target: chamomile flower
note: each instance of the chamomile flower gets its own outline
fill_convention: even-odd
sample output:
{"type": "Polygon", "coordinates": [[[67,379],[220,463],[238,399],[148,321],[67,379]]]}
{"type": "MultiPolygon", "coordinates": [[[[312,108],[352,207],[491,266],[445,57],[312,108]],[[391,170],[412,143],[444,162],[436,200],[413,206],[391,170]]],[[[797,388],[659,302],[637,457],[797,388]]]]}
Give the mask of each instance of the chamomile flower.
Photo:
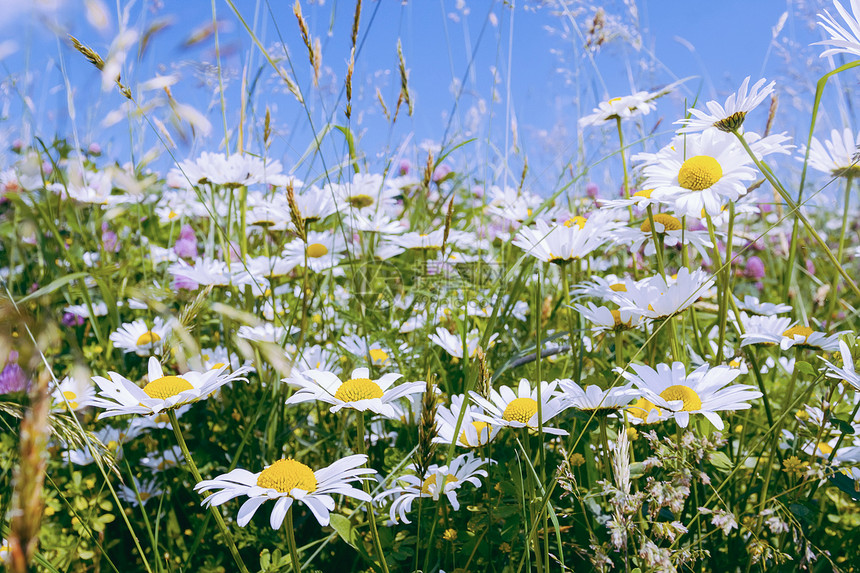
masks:
{"type": "Polygon", "coordinates": [[[482,468],[486,462],[470,452],[459,456],[452,461],[450,466],[431,465],[424,476],[406,474],[397,479],[404,484],[387,489],[375,497],[374,502],[379,503],[388,498],[392,498],[390,509],[391,520],[396,522],[398,517],[405,523],[411,523],[407,517],[415,500],[422,497],[438,501],[442,495],[446,496],[456,512],[460,506],[456,491],[468,482],[477,488],[481,486],[480,477],[488,477],[487,471],[482,468]]]}
{"type": "Polygon", "coordinates": [[[207,183],[231,187],[237,187],[268,182],[269,179],[280,175],[282,170],[281,162],[274,160],[263,161],[263,159],[249,155],[235,154],[228,156],[218,153],[203,152],[200,157],[193,161],[180,162],[179,177],[189,179],[193,185],[207,183]]]}
{"type": "MultiPolygon", "coordinates": [[[[447,353],[456,358],[462,359],[464,355],[463,349],[465,344],[461,336],[452,334],[446,329],[438,326],[435,334],[429,335],[429,339],[436,344],[444,349],[447,353]]],[[[481,340],[481,335],[477,330],[473,330],[466,336],[465,343],[466,350],[470,358],[475,356],[481,340]]],[[[499,333],[495,333],[489,338],[487,348],[492,347],[499,333]]]]}
{"type": "Polygon", "coordinates": [[[475,418],[474,414],[481,413],[479,408],[468,403],[464,404],[464,395],[456,395],[451,397],[451,409],[444,405],[437,406],[436,425],[438,434],[433,441],[439,443],[445,443],[449,444],[455,442],[455,430],[462,411],[463,416],[459,436],[456,441],[457,445],[472,448],[480,447],[494,440],[502,426],[494,426],[486,422],[475,418]]]}
{"type": "MultiPolygon", "coordinates": [[[[486,213],[508,221],[522,222],[536,214],[546,200],[537,194],[509,187],[501,188],[493,185],[490,189],[491,200],[486,208],[486,213]]],[[[540,213],[542,217],[552,218],[559,209],[553,204],[540,213]]]]}
{"type": "Polygon", "coordinates": [[[621,375],[634,384],[644,396],[627,409],[632,416],[648,423],[671,417],[683,428],[687,427],[691,415],[700,414],[706,417],[717,429],[721,430],[725,427],[718,412],[746,409],[751,407],[748,401],[763,396],[755,387],[739,384],[728,385],[740,375],[740,371],[726,366],[710,367],[706,365],[701,366],[688,375],[683,363],[675,361],[672,365],[658,364],[656,370],[644,365],[630,364],[629,368],[635,372],[622,371],[621,375]]]}
{"type": "Polygon", "coordinates": [[[776,303],[761,302],[758,297],[750,295],[745,295],[743,301],[733,296],[736,304],[739,310],[748,312],[749,314],[768,316],[792,311],[792,306],[786,304],[776,303]]]}
{"type": "Polygon", "coordinates": [[[154,473],[162,472],[179,466],[185,463],[183,455],[179,446],[174,446],[162,452],[153,452],[142,458],[140,463],[154,473]]]}
{"type": "MultiPolygon", "coordinates": [[[[532,430],[538,430],[538,391],[525,379],[521,379],[516,390],[508,386],[502,386],[499,390],[491,389],[489,399],[483,397],[475,392],[470,392],[471,399],[485,410],[486,414],[474,413],[473,417],[478,420],[486,422],[494,426],[505,426],[515,428],[528,428],[532,430]]],[[[540,408],[541,412],[541,425],[543,433],[558,435],[567,435],[566,431],[560,429],[543,426],[566,408],[564,401],[555,396],[558,382],[540,382],[541,398],[540,408]]]]}
{"type": "Polygon", "coordinates": [[[689,133],[701,131],[712,127],[725,132],[733,132],[739,130],[743,123],[746,115],[760,104],[769,95],[774,91],[775,82],[766,83],[766,79],[760,79],[748,90],[750,77],[747,76],[736,93],[731,94],[722,105],[715,101],[707,102],[708,113],[692,108],[688,110],[693,117],[679,120],[675,122],[683,127],[677,133],[689,133]]]}
{"type": "Polygon", "coordinates": [[[376,380],[371,379],[368,368],[358,368],[353,370],[349,379],[343,380],[333,373],[315,369],[306,371],[300,376],[292,377],[284,381],[298,388],[297,392],[287,399],[286,404],[293,404],[317,400],[333,405],[330,410],[333,414],[344,408],[349,408],[361,411],[368,410],[391,419],[399,419],[398,413],[391,403],[412,394],[425,392],[425,383],[421,381],[404,383],[396,386],[391,386],[403,375],[396,373],[388,373],[376,380]]]}
{"type": "Polygon", "coordinates": [[[396,198],[401,192],[385,184],[383,176],[378,174],[364,174],[358,173],[353,176],[352,180],[344,183],[334,184],[324,191],[334,195],[336,199],[336,207],[342,211],[358,211],[362,213],[393,213],[396,209],[396,198]]]}
{"type": "Polygon", "coordinates": [[[306,222],[311,222],[320,221],[325,219],[336,211],[335,201],[332,195],[329,191],[321,189],[315,186],[313,186],[294,195],[296,204],[299,212],[299,216],[306,222]]]}
{"type": "Polygon", "coordinates": [[[607,121],[619,119],[624,120],[647,114],[656,109],[656,99],[671,90],[673,86],[656,92],[640,91],[630,95],[612,98],[607,101],[601,102],[593,109],[593,113],[579,119],[579,128],[601,125],[607,121]]]}
{"type": "Polygon", "coordinates": [[[542,261],[563,265],[575,260],[584,258],[607,241],[607,227],[601,225],[597,219],[585,219],[580,217],[569,225],[567,223],[557,225],[538,220],[533,227],[523,227],[512,242],[530,255],[542,261]]]}
{"type": "Polygon", "coordinates": [[[654,189],[653,196],[667,202],[672,200],[675,213],[701,218],[703,209],[708,215],[718,215],[725,202],[736,200],[747,192],[748,183],[755,179],[755,171],[750,165],[751,161],[745,150],[735,141],[733,136],[716,130],[707,130],[700,134],[691,134],[674,138],[671,144],[659,152],[644,168],[643,173],[645,178],[644,187],[654,189]]]}
{"type": "Polygon", "coordinates": [[[704,271],[699,269],[691,273],[687,268],[681,268],[674,278],[667,279],[659,274],[638,282],[627,293],[630,304],[620,310],[633,312],[649,319],[663,319],[685,310],[706,293],[713,284],[713,279],[704,271]]]}
{"type": "MultiPolygon", "coordinates": [[[[706,231],[701,231],[685,229],[680,220],[667,213],[658,213],[653,215],[654,223],[654,228],[666,247],[678,247],[684,244],[692,245],[703,257],[708,257],[708,251],[713,246],[706,231]]],[[[650,219],[646,219],[637,227],[623,227],[615,231],[612,235],[612,240],[617,243],[628,246],[630,252],[638,252],[644,244],[646,256],[653,256],[656,252],[653,240],[650,219]]]]}
{"type": "Polygon", "coordinates": [[[826,31],[830,38],[813,44],[831,46],[820,55],[824,57],[839,53],[844,53],[860,57],[860,0],[852,0],[850,5],[853,13],[853,17],[838,1],[834,0],[834,6],[844,21],[844,26],[826,10],[822,14],[818,14],[818,25],[826,31]]]}
{"type": "MultiPolygon", "coordinates": [[[[822,144],[817,138],[813,137],[811,143],[809,153],[809,166],[828,175],[839,177],[860,177],[860,132],[855,135],[849,127],[842,131],[832,130],[829,139],[822,144]]],[[[802,161],[805,154],[805,149],[800,149],[802,155],[798,158],[802,161]]]]}
{"type": "Polygon", "coordinates": [[[381,343],[377,342],[369,344],[366,340],[356,335],[348,335],[343,337],[339,340],[339,344],[352,355],[363,360],[369,358],[373,366],[388,366],[392,364],[391,355],[391,351],[385,348],[381,343]]]}
{"type": "Polygon", "coordinates": [[[226,286],[232,284],[233,275],[228,264],[221,260],[205,257],[195,259],[194,264],[190,265],[185,261],[180,259],[168,267],[168,271],[176,278],[181,278],[202,285],[226,286]]]}
{"type": "Polygon", "coordinates": [[[572,380],[568,379],[558,380],[562,398],[567,402],[567,406],[596,417],[604,417],[612,415],[622,409],[632,401],[642,394],[633,388],[631,384],[611,388],[604,390],[595,385],[589,385],[584,388],[572,380]]]}
{"type": "Polygon", "coordinates": [[[619,277],[613,274],[609,274],[604,277],[597,275],[591,275],[591,280],[574,285],[571,290],[573,295],[577,298],[581,298],[588,297],[597,298],[620,305],[630,305],[630,300],[627,293],[634,291],[638,282],[626,277],[619,277]]]}
{"type": "Polygon", "coordinates": [[[589,322],[593,325],[592,330],[599,332],[615,332],[629,330],[637,328],[641,322],[641,316],[637,313],[626,310],[612,310],[606,307],[596,305],[590,302],[585,306],[578,304],[573,307],[589,322]]]}
{"type": "Polygon", "coordinates": [[[743,327],[744,333],[741,337],[741,347],[754,344],[773,345],[778,344],[781,339],[781,334],[793,326],[793,321],[788,317],[781,317],[774,315],[756,315],[750,316],[743,312],[741,314],[741,322],[743,327]]]}
{"type": "Polygon", "coordinates": [[[95,391],[92,384],[89,380],[77,378],[73,376],[66,376],[61,380],[53,391],[54,409],[65,410],[67,401],[69,407],[74,411],[80,410],[90,405],[91,402],[95,395],[95,391]]]}
{"type": "Polygon", "coordinates": [[[134,488],[122,484],[117,494],[124,501],[135,507],[145,505],[151,499],[162,495],[164,491],[158,487],[156,480],[154,478],[142,482],[133,476],[134,488]]]}
{"type": "Polygon", "coordinates": [[[372,501],[370,496],[350,483],[367,479],[368,474],[373,474],[375,470],[360,467],[367,462],[367,455],[360,454],[346,457],[324,468],[315,471],[299,461],[290,458],[277,460],[257,474],[243,469],[236,469],[210,480],[203,480],[194,487],[197,492],[218,491],[202,500],[205,506],[217,506],[242,495],[249,497],[238,510],[237,523],[242,528],[249,523],[258,509],[267,501],[275,501],[270,518],[270,526],[274,529],[280,528],[293,502],[300,501],[307,507],[322,526],[327,526],[330,521],[330,512],[335,509],[334,495],[341,495],[368,502],[372,501]]]}
{"type": "Polygon", "coordinates": [[[860,377],[855,370],[853,357],[848,346],[844,341],[840,340],[838,344],[843,364],[843,368],[839,368],[820,357],[827,366],[825,373],[827,377],[844,381],[851,385],[857,392],[860,392],[860,377]]]}
{"type": "Polygon", "coordinates": [[[98,417],[102,418],[130,414],[155,415],[205,398],[223,385],[236,380],[248,381],[241,376],[249,370],[243,367],[231,373],[226,373],[226,366],[204,372],[192,371],[176,375],[165,375],[160,363],[155,357],[150,357],[148,364],[148,382],[143,388],[114,372],[108,372],[109,379],[97,376],[92,378],[100,388],[99,397],[92,399],[92,406],[105,409],[98,417]]]}
{"type": "Polygon", "coordinates": [[[122,349],[124,353],[134,352],[140,356],[146,356],[152,354],[161,354],[163,341],[172,328],[170,321],[166,323],[161,317],[156,317],[153,322],[153,326],[149,327],[144,319],[138,319],[131,323],[125,323],[116,331],[111,334],[109,338],[116,348],[122,349]]]}
{"type": "Polygon", "coordinates": [[[298,237],[286,245],[283,251],[283,257],[286,263],[298,267],[304,267],[307,259],[307,267],[312,271],[318,273],[336,266],[343,258],[342,252],[346,250],[346,245],[341,234],[336,232],[325,232],[309,231],[306,242],[298,237]]]}
{"type": "MultiPolygon", "coordinates": [[[[815,331],[810,327],[796,324],[782,331],[778,330],[785,322],[773,320],[769,321],[762,320],[756,322],[757,330],[748,330],[742,337],[742,346],[753,344],[766,344],[779,345],[782,350],[786,350],[792,347],[797,347],[809,349],[818,349],[832,352],[838,349],[839,336],[846,331],[842,331],[828,335],[822,332],[815,331]]],[[[760,317],[764,319],[777,317],[760,317]]]]}

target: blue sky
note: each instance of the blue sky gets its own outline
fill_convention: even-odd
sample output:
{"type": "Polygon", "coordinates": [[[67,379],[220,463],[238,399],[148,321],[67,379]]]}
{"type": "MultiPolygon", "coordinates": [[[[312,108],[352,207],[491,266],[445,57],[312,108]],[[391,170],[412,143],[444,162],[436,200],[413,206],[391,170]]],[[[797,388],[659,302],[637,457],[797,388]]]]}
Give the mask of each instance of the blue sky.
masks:
{"type": "MultiPolygon", "coordinates": [[[[416,146],[425,141],[458,143],[474,136],[477,141],[451,158],[454,163],[474,165],[476,154],[488,178],[504,177],[497,166],[507,142],[511,174],[519,172],[525,156],[541,185],[553,187],[566,163],[588,165],[603,156],[613,140],[614,132],[577,134],[576,119],[604,98],[662,86],[678,78],[695,76],[644,123],[648,131],[663,117],[656,129],[666,131],[683,110],[684,99],[725,97],[748,75],[791,79],[782,98],[785,130],[799,131],[791,107],[803,108],[825,64],[807,44],[820,38],[809,22],[810,8],[801,13],[791,0],[638,1],[638,23],[620,1],[605,3],[609,21],[616,15],[642,36],[638,51],[628,40],[614,39],[593,53],[582,49],[593,10],[556,14],[543,2],[517,2],[513,10],[501,2],[467,1],[468,14],[453,0],[365,1],[361,22],[362,48],[356,63],[352,128],[371,170],[407,149],[406,158],[421,162],[416,146]],[[391,112],[399,94],[396,45],[401,39],[416,111],[410,119],[403,112],[392,130],[376,98],[377,89],[391,112]],[[449,120],[459,88],[451,83],[466,78],[449,131],[449,120]],[[789,14],[775,42],[771,31],[785,11],[789,14]],[[791,66],[786,65],[782,53],[791,53],[791,66]]],[[[37,112],[28,119],[39,136],[70,135],[73,123],[82,145],[95,140],[120,162],[158,146],[150,127],[139,120],[103,127],[103,119],[124,101],[116,91],[101,92],[99,73],[57,36],[70,32],[105,56],[118,29],[117,5],[128,14],[129,27],[142,31],[161,18],[171,24],[154,37],[142,59],[131,54],[123,72],[132,86],[159,74],[178,73],[181,81],[171,88],[177,100],[205,111],[213,126],[210,136],[189,144],[176,138],[175,156],[180,159],[217,148],[224,132],[219,93],[198,78],[201,63],[215,63],[213,37],[187,48],[188,36],[213,20],[210,1],[151,0],[102,4],[108,25],[99,31],[85,9],[100,2],[42,0],[58,8],[39,11],[25,2],[0,1],[0,11],[7,10],[0,31],[18,49],[1,62],[5,73],[17,76],[5,122],[14,133],[23,97],[14,90],[25,91],[37,112]],[[76,120],[69,117],[65,77],[74,95],[76,120]],[[25,71],[30,74],[30,82],[20,81],[25,71]]],[[[345,125],[341,93],[348,55],[354,2],[339,0],[302,4],[312,35],[321,39],[324,70],[318,91],[310,88],[309,64],[289,1],[235,0],[236,7],[266,47],[284,38],[317,131],[330,119],[345,125]]],[[[265,108],[270,107],[277,136],[270,152],[289,167],[314,139],[305,111],[279,84],[230,7],[222,0],[216,0],[228,127],[238,125],[242,70],[260,78],[249,111],[261,123],[265,108]]],[[[331,135],[323,148],[331,164],[343,158],[346,148],[331,135]]],[[[157,94],[147,93],[139,100],[143,103],[157,94]]]]}

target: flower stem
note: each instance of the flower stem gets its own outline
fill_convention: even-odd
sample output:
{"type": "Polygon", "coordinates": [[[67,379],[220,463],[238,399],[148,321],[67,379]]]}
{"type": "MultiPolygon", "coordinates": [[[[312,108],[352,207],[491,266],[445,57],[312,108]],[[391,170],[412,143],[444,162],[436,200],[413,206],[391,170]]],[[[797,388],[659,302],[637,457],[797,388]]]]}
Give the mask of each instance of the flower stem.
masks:
{"type": "MultiPolygon", "coordinates": [[[[202,478],[187,446],[183,436],[174,409],[168,410],[168,417],[176,439],[194,479],[195,479],[195,484],[201,482],[202,478]]],[[[210,505],[209,508],[224,539],[241,573],[250,573],[240,555],[237,547],[217,507],[210,505]]]]}
{"type": "MultiPolygon", "coordinates": [[[[369,502],[368,505],[368,519],[375,550],[377,554],[379,564],[380,564],[384,573],[388,573],[389,571],[380,540],[375,517],[372,506],[369,502]]],[[[357,449],[359,454],[366,455],[367,451],[366,442],[367,438],[365,428],[365,413],[359,410],[357,420],[358,432],[357,449]]],[[[362,481],[365,493],[370,494],[370,485],[366,480],[362,481]]]]}
{"type": "MultiPolygon", "coordinates": [[[[849,173],[847,180],[844,197],[843,215],[838,250],[836,257],[837,261],[840,265],[843,257],[850,202],[850,196],[853,182],[853,178],[849,173]]],[[[831,298],[827,315],[826,324],[828,327],[832,322],[835,316],[833,316],[836,309],[838,279],[839,279],[838,269],[836,269],[830,286],[830,290],[829,294],[831,298]]]]}
{"type": "Polygon", "coordinates": [[[287,539],[293,567],[293,571],[297,573],[301,571],[301,566],[294,533],[293,518],[292,511],[293,507],[291,506],[287,513],[286,519],[287,529],[287,539]]]}

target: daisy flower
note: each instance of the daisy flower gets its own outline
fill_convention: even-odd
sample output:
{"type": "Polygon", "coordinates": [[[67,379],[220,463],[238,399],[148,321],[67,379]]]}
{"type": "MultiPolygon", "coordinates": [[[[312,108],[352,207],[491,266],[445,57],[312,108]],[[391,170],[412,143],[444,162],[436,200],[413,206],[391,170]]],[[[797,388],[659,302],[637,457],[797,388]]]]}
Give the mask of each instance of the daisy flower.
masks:
{"type": "Polygon", "coordinates": [[[844,27],[825,9],[823,14],[818,14],[818,25],[825,30],[830,37],[829,39],[814,43],[813,45],[831,46],[822,53],[820,58],[839,53],[844,53],[860,57],[860,0],[852,0],[850,5],[853,13],[853,18],[840,2],[834,0],[834,6],[845,23],[844,27]]]}
{"type": "Polygon", "coordinates": [[[245,186],[260,183],[266,183],[268,179],[281,174],[282,167],[279,161],[273,160],[264,161],[263,159],[249,155],[235,154],[228,156],[218,153],[203,152],[200,157],[193,161],[183,161],[179,167],[179,177],[189,179],[193,185],[204,183],[233,187],[245,186]]]}
{"type": "Polygon", "coordinates": [[[713,286],[714,280],[704,271],[699,269],[691,273],[687,268],[682,268],[676,275],[668,280],[659,274],[638,282],[627,292],[630,302],[629,306],[620,308],[621,310],[635,312],[648,319],[661,319],[669,317],[686,309],[691,306],[713,286]]]}
{"type": "Polygon", "coordinates": [[[382,492],[373,500],[378,504],[386,498],[393,498],[390,508],[390,519],[396,523],[398,516],[403,523],[411,523],[407,517],[415,500],[419,498],[431,498],[435,501],[439,500],[442,495],[446,496],[454,510],[458,511],[460,506],[456,491],[468,482],[477,488],[481,486],[480,477],[487,477],[488,473],[482,468],[486,462],[470,453],[459,456],[452,461],[450,466],[431,465],[423,477],[408,474],[402,476],[397,480],[405,484],[396,486],[382,492]]]}
{"type": "Polygon", "coordinates": [[[94,387],[90,381],[85,379],[79,379],[73,376],[66,376],[61,380],[53,391],[54,405],[55,408],[66,409],[65,403],[67,402],[70,408],[74,411],[82,409],[90,405],[95,395],[94,387]]]}
{"type": "MultiPolygon", "coordinates": [[[[434,343],[441,347],[449,354],[455,358],[462,359],[464,355],[463,349],[464,345],[463,339],[458,335],[451,334],[447,329],[438,326],[435,334],[429,335],[429,339],[434,343]]],[[[477,330],[473,330],[466,336],[465,345],[469,358],[474,357],[480,344],[481,336],[477,330]]],[[[488,348],[493,346],[496,339],[500,334],[494,333],[490,338],[488,342],[488,348]]]]}
{"type": "Polygon", "coordinates": [[[246,325],[239,328],[237,332],[237,336],[246,340],[258,342],[266,342],[281,345],[285,340],[288,335],[298,334],[300,328],[296,326],[288,327],[266,322],[259,325],[251,327],[246,325]]]}
{"type": "Polygon", "coordinates": [[[338,184],[332,184],[326,191],[336,197],[336,206],[340,211],[356,210],[364,214],[369,213],[393,213],[396,209],[398,195],[400,191],[385,184],[383,176],[378,174],[364,174],[358,173],[353,176],[352,181],[338,184]]]}
{"type": "Polygon", "coordinates": [[[571,290],[572,294],[577,298],[581,298],[588,297],[597,298],[620,305],[627,305],[631,303],[627,293],[636,289],[637,282],[627,277],[619,277],[613,274],[609,274],[604,277],[597,275],[591,275],[591,280],[574,285],[571,290]]]}
{"type": "MultiPolygon", "coordinates": [[[[493,185],[490,189],[491,200],[486,208],[486,213],[508,221],[522,222],[530,218],[539,211],[545,200],[539,195],[509,187],[501,188],[493,185]]],[[[559,209],[553,204],[540,213],[542,217],[551,217],[559,209]]]]}
{"type": "Polygon", "coordinates": [[[455,441],[455,429],[462,411],[463,415],[459,437],[456,441],[457,445],[474,448],[484,445],[494,440],[501,428],[475,418],[474,414],[481,414],[479,408],[468,403],[464,404],[464,395],[456,395],[451,397],[451,408],[441,405],[437,407],[436,424],[438,435],[432,441],[449,444],[455,441]]]}
{"type": "Polygon", "coordinates": [[[610,310],[608,307],[598,306],[590,302],[585,306],[578,304],[574,305],[575,309],[589,322],[593,324],[593,330],[599,332],[614,332],[630,330],[638,327],[641,321],[641,315],[629,310],[610,310]]]}
{"type": "Polygon", "coordinates": [[[583,412],[590,416],[594,413],[594,417],[605,417],[613,414],[622,409],[633,400],[640,396],[640,392],[632,388],[632,384],[603,390],[595,385],[588,385],[584,389],[575,382],[569,379],[563,379],[558,381],[561,391],[561,396],[567,402],[567,406],[583,412]]]}
{"type": "Polygon", "coordinates": [[[747,312],[751,314],[768,316],[792,311],[792,306],[786,304],[776,303],[761,302],[758,297],[750,295],[745,295],[743,301],[732,295],[739,310],[747,312]]]}
{"type": "Polygon", "coordinates": [[[133,477],[134,485],[134,489],[125,485],[121,485],[120,489],[117,493],[121,499],[135,507],[139,506],[143,506],[151,499],[162,495],[165,492],[159,488],[154,478],[143,482],[139,481],[136,477],[133,477]]]}
{"type": "Polygon", "coordinates": [[[750,316],[743,312],[741,314],[741,322],[743,327],[744,333],[741,337],[741,347],[754,344],[772,345],[780,343],[781,334],[793,326],[793,321],[788,317],[781,317],[773,315],[768,315],[762,316],[756,315],[750,316]]]}
{"type": "Polygon", "coordinates": [[[185,261],[180,259],[168,267],[168,271],[172,274],[174,278],[181,278],[202,285],[229,286],[233,281],[233,275],[229,266],[222,260],[205,257],[195,259],[194,265],[190,265],[185,261]]]}
{"type": "MultiPolygon", "coordinates": [[[[817,138],[813,137],[811,143],[809,153],[809,166],[817,170],[832,176],[845,177],[851,176],[856,177],[860,176],[860,167],[858,163],[860,151],[860,132],[855,136],[850,128],[846,128],[842,133],[835,129],[831,131],[830,138],[822,144],[817,138]]],[[[803,154],[799,158],[802,162],[805,149],[800,150],[803,154]]]]}
{"type": "Polygon", "coordinates": [[[324,220],[329,216],[335,213],[336,209],[335,203],[331,193],[312,185],[311,187],[299,193],[294,193],[295,201],[299,211],[299,215],[306,223],[324,220]]]}
{"type": "MultiPolygon", "coordinates": [[[[808,349],[818,349],[831,352],[838,349],[839,337],[847,331],[842,331],[828,335],[822,332],[815,331],[808,326],[794,325],[782,331],[778,329],[784,322],[774,320],[770,321],[761,320],[757,322],[758,329],[754,331],[749,331],[742,335],[742,346],[753,344],[766,344],[779,345],[782,350],[786,350],[792,347],[796,347],[808,349]]],[[[760,317],[764,319],[777,317],[760,317]]]]}
{"type": "MultiPolygon", "coordinates": [[[[527,379],[521,379],[516,391],[509,386],[502,386],[499,390],[491,389],[489,400],[472,391],[470,395],[473,401],[483,408],[486,414],[474,413],[473,417],[478,420],[486,422],[493,426],[504,426],[516,428],[527,428],[538,431],[538,411],[537,388],[533,388],[527,379]]],[[[542,431],[547,434],[562,435],[567,435],[566,431],[560,429],[542,426],[566,408],[564,401],[560,398],[554,397],[558,383],[542,381],[540,386],[541,392],[541,413],[542,431]]]]}
{"type": "Polygon", "coordinates": [[[333,414],[344,408],[349,408],[361,411],[368,410],[391,419],[399,419],[398,413],[392,405],[394,401],[412,394],[424,393],[426,384],[422,381],[405,383],[397,386],[391,385],[403,376],[397,373],[389,373],[376,380],[371,380],[368,368],[357,368],[352,371],[350,378],[344,381],[333,373],[315,369],[306,371],[302,375],[283,380],[298,388],[297,392],[287,399],[286,404],[294,404],[317,400],[333,405],[330,410],[333,414]]]}
{"type": "Polygon", "coordinates": [[[148,364],[148,382],[143,388],[114,372],[108,372],[109,379],[97,376],[92,378],[100,388],[99,397],[92,399],[92,406],[106,409],[98,417],[102,418],[130,414],[153,415],[204,399],[223,385],[236,380],[248,381],[240,376],[250,370],[245,367],[238,369],[230,374],[226,374],[226,366],[204,372],[192,371],[176,375],[165,375],[160,363],[155,357],[150,357],[148,364]]]}
{"type": "Polygon", "coordinates": [[[848,346],[844,341],[840,340],[838,344],[843,364],[843,368],[839,368],[820,357],[827,366],[825,373],[827,377],[845,381],[853,387],[856,391],[860,392],[860,376],[855,372],[854,361],[848,346]]]}
{"type": "Polygon", "coordinates": [[[391,352],[383,347],[379,341],[369,344],[362,338],[356,335],[349,335],[341,338],[338,343],[351,354],[364,360],[369,357],[373,366],[388,366],[392,364],[390,356],[391,352]]]}
{"type": "Polygon", "coordinates": [[[147,324],[146,320],[138,319],[131,323],[125,323],[108,337],[116,348],[122,349],[124,353],[134,352],[140,356],[146,356],[152,354],[160,354],[162,350],[163,340],[171,330],[171,322],[166,323],[161,317],[156,317],[151,328],[147,324]]]}
{"type": "Polygon", "coordinates": [[[142,458],[140,463],[154,473],[168,470],[185,463],[184,457],[178,444],[162,452],[154,452],[148,453],[146,457],[142,458]]]}
{"type": "MultiPolygon", "coordinates": [[[[694,247],[702,257],[708,258],[708,249],[713,248],[708,232],[685,229],[679,219],[667,213],[658,213],[653,215],[655,229],[658,236],[662,238],[665,247],[678,247],[684,244],[688,244],[694,247]]],[[[638,228],[632,227],[623,227],[615,231],[612,236],[612,240],[616,243],[628,246],[630,252],[638,252],[644,244],[646,256],[651,256],[655,254],[655,247],[652,238],[651,223],[649,219],[645,219],[638,228]]]]}
{"type": "Polygon", "coordinates": [[[322,526],[328,526],[331,512],[335,509],[334,495],[341,495],[368,502],[372,501],[369,495],[349,483],[365,479],[375,470],[359,467],[366,463],[368,456],[361,454],[346,457],[324,468],[314,471],[309,466],[290,458],[278,460],[257,474],[243,469],[236,469],[210,480],[201,481],[193,488],[199,492],[219,490],[202,501],[205,506],[217,506],[242,495],[249,497],[238,510],[237,523],[240,527],[246,526],[263,503],[270,500],[276,501],[269,519],[272,529],[279,529],[294,501],[300,501],[307,507],[322,526]]]}
{"type": "Polygon", "coordinates": [[[734,201],[746,193],[748,183],[755,179],[755,170],[750,166],[751,160],[745,150],[737,143],[732,135],[715,130],[707,130],[700,134],[690,134],[674,138],[671,144],[657,153],[654,159],[643,168],[645,180],[643,187],[654,189],[653,196],[673,203],[673,209],[676,213],[701,218],[703,209],[708,215],[718,215],[725,201],[734,201]]]}
{"type": "Polygon", "coordinates": [[[673,416],[680,427],[687,428],[690,415],[702,414],[720,431],[725,427],[718,412],[746,409],[751,407],[748,401],[763,396],[755,387],[740,384],[728,385],[740,375],[740,371],[726,366],[709,367],[705,364],[687,375],[684,363],[674,362],[671,366],[659,363],[656,370],[644,365],[629,364],[634,373],[622,370],[621,374],[643,392],[643,397],[627,409],[631,415],[647,423],[673,416]]]}
{"type": "Polygon", "coordinates": [[[310,231],[307,236],[307,243],[300,238],[296,238],[285,246],[282,254],[286,264],[290,264],[294,267],[304,267],[306,256],[308,268],[312,271],[318,273],[336,266],[343,258],[342,252],[346,250],[346,245],[341,234],[336,232],[324,232],[310,231]]]}
{"type": "Polygon", "coordinates": [[[552,225],[542,220],[537,220],[534,227],[525,227],[521,229],[512,243],[524,250],[528,254],[542,261],[563,265],[577,259],[584,258],[607,241],[606,228],[599,224],[598,220],[580,218],[568,224],[552,225]]]}
{"type": "Polygon", "coordinates": [[[692,108],[688,110],[693,117],[679,120],[675,122],[683,127],[677,133],[691,133],[701,131],[713,127],[724,132],[733,132],[738,130],[743,124],[746,114],[754,109],[769,95],[774,91],[775,81],[765,85],[766,79],[760,79],[748,90],[750,77],[747,76],[736,93],[731,94],[722,106],[714,100],[706,103],[709,113],[692,108]]]}
{"type": "Polygon", "coordinates": [[[579,119],[579,127],[594,126],[600,125],[607,121],[619,119],[624,120],[647,114],[656,109],[655,99],[669,92],[675,86],[670,86],[666,89],[656,92],[640,91],[630,95],[612,98],[607,101],[601,102],[593,109],[593,113],[579,119]]]}

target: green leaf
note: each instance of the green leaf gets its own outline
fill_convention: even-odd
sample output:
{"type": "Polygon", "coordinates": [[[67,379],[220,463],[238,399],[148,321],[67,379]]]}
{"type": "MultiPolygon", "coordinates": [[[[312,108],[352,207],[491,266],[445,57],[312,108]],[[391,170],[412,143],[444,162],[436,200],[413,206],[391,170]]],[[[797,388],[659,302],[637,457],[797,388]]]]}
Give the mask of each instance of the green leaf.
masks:
{"type": "Polygon", "coordinates": [[[841,419],[832,417],[830,420],[839,430],[842,434],[851,435],[855,433],[853,426],[848,422],[841,419]]]}
{"type": "Polygon", "coordinates": [[[20,304],[25,303],[31,300],[53,292],[63,286],[81,278],[87,277],[90,273],[82,271],[76,273],[72,273],[59,278],[53,281],[47,285],[20,299],[15,303],[20,304]]]}
{"type": "Polygon", "coordinates": [[[332,513],[330,515],[330,525],[345,542],[356,549],[358,548],[354,540],[357,535],[352,524],[348,518],[340,514],[332,513]]]}
{"type": "Polygon", "coordinates": [[[710,463],[718,470],[724,472],[731,472],[735,466],[724,452],[717,451],[710,454],[708,458],[710,463]]]}
{"type": "Polygon", "coordinates": [[[811,376],[815,376],[815,371],[813,367],[809,362],[803,361],[796,361],[794,368],[798,370],[800,373],[811,376]]]}

